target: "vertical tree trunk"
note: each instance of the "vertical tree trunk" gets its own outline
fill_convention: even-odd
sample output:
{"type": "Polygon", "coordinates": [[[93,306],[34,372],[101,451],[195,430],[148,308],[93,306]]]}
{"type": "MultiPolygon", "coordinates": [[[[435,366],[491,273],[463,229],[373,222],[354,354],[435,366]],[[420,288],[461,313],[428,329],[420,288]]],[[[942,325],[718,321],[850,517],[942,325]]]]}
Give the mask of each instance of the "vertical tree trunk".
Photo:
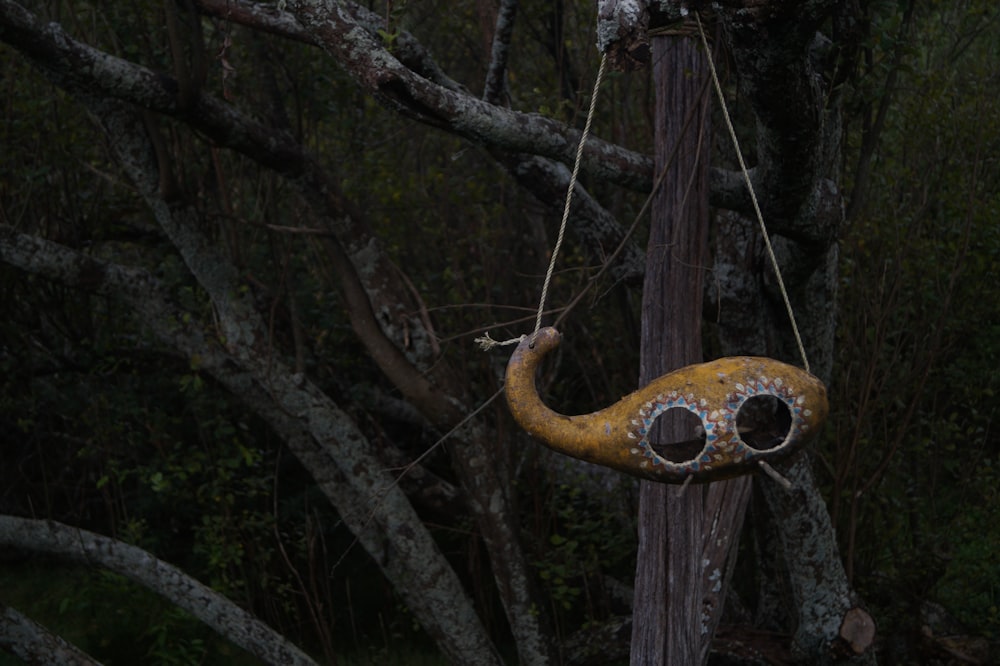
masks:
{"type": "MultiPolygon", "coordinates": [[[[708,170],[707,57],[695,40],[671,36],[652,38],[657,127],[655,137],[657,173],[671,162],[653,208],[642,307],[641,385],[677,367],[702,361],[700,329],[703,279],[706,271],[708,226],[708,170]]],[[[636,666],[704,663],[719,618],[727,576],[726,560],[741,526],[749,487],[748,478],[702,486],[674,487],[644,481],[640,494],[639,539],[631,661],[636,666]]],[[[693,436],[686,424],[669,411],[662,419],[653,441],[682,441],[693,436]]]]}

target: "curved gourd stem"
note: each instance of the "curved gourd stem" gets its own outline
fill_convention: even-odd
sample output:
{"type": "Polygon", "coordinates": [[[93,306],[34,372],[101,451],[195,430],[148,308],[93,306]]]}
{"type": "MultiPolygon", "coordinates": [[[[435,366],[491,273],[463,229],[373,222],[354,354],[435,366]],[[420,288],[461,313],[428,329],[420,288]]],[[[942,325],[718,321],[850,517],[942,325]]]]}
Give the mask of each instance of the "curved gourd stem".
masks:
{"type": "Polygon", "coordinates": [[[555,451],[646,479],[670,483],[703,482],[727,478],[755,471],[759,462],[773,462],[788,456],[813,438],[829,413],[824,383],[804,370],[772,359],[756,357],[729,357],[672,371],[608,407],[589,414],[569,416],[553,411],[540,400],[535,383],[535,372],[542,358],[559,344],[560,334],[553,328],[545,328],[524,339],[515,350],[507,366],[505,392],[511,412],[518,424],[542,443],[555,451]],[[647,440],[654,420],[666,410],[676,408],[688,410],[700,418],[705,437],[698,453],[683,460],[669,460],[670,444],[660,452],[647,440]],[[755,448],[747,434],[737,431],[737,414],[749,398],[769,395],[787,407],[791,422],[784,437],[770,448],[755,448]]]}

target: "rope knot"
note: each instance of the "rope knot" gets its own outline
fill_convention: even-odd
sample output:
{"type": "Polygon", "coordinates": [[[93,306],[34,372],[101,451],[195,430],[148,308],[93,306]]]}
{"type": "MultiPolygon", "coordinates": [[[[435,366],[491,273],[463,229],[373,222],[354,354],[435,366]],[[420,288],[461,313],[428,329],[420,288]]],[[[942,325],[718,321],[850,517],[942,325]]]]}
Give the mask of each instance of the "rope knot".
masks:
{"type": "Polygon", "coordinates": [[[496,347],[503,346],[507,346],[520,343],[527,336],[525,335],[501,341],[497,341],[490,336],[489,331],[483,336],[475,338],[474,340],[483,351],[489,351],[496,347]]]}

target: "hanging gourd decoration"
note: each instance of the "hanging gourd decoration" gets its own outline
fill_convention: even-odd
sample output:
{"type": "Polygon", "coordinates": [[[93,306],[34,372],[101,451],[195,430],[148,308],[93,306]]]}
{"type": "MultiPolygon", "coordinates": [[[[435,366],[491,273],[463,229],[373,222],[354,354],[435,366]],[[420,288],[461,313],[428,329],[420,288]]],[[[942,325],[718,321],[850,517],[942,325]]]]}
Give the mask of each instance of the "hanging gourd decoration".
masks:
{"type": "Polygon", "coordinates": [[[615,469],[645,479],[667,483],[704,482],[734,477],[755,471],[759,463],[769,463],[789,456],[814,437],[828,414],[828,406],[824,384],[808,372],[773,359],[756,357],[730,357],[678,369],[662,376],[610,406],[587,415],[569,416],[554,412],[541,401],[535,383],[536,370],[542,358],[560,343],[560,334],[553,328],[543,328],[520,342],[507,365],[505,393],[511,413],[518,424],[547,447],[576,458],[615,469]],[[648,440],[654,420],[669,409],[684,409],[698,416],[704,437],[692,442],[655,446],[648,440]],[[742,412],[765,412],[769,418],[748,417],[742,412]]]}

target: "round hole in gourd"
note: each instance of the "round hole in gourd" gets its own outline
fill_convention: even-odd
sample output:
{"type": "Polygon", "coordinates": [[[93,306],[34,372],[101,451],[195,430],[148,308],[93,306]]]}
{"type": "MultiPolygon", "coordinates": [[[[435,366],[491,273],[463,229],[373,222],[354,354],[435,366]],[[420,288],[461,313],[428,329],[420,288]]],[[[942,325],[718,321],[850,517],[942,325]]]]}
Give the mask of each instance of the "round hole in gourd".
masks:
{"type": "Polygon", "coordinates": [[[662,457],[673,463],[682,463],[694,459],[701,451],[705,443],[704,428],[701,420],[697,415],[682,407],[672,407],[659,415],[654,423],[652,432],[649,440],[654,451],[662,457]]]}
{"type": "Polygon", "coordinates": [[[741,439],[747,446],[760,451],[776,448],[785,442],[791,427],[791,411],[785,402],[771,395],[755,395],[745,400],[738,410],[736,416],[736,425],[741,439]]]}

